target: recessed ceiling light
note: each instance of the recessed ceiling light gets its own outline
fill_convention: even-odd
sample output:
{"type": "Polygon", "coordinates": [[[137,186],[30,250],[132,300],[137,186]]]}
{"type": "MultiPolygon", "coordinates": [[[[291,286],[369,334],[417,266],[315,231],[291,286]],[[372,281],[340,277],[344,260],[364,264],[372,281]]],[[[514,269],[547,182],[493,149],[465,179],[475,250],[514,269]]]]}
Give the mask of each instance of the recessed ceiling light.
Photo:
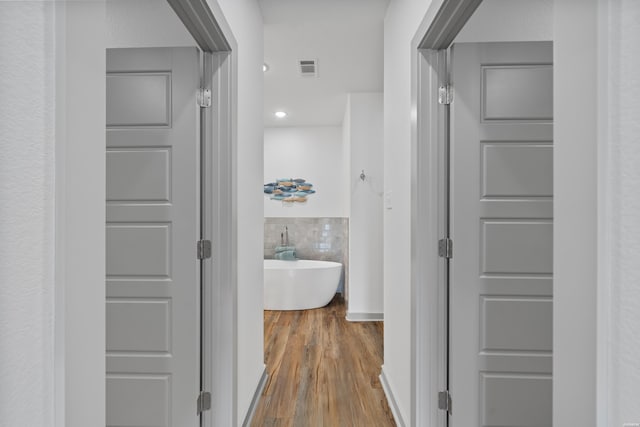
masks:
{"type": "Polygon", "coordinates": [[[263,65],[263,72],[265,72],[269,70],[269,66],[265,63],[263,65]]]}
{"type": "Polygon", "coordinates": [[[287,113],[283,111],[278,111],[274,113],[277,118],[285,118],[287,115],[287,113]]]}

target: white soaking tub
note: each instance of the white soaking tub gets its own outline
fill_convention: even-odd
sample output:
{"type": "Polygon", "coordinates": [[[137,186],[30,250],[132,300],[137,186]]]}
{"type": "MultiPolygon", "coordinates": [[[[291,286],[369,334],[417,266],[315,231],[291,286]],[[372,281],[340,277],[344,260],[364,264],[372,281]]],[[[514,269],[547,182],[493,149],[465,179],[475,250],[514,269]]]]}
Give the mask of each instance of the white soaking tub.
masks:
{"type": "Polygon", "coordinates": [[[327,305],[333,298],[339,286],[342,268],[342,263],[325,261],[305,260],[288,261],[267,259],[264,263],[264,310],[299,310],[317,308],[327,305]]]}

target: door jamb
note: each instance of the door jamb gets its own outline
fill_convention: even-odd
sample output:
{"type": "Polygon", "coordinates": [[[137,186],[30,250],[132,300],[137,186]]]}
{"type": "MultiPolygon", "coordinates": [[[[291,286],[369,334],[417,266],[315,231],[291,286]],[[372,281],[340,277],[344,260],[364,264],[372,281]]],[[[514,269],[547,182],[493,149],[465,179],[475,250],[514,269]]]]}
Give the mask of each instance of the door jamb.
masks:
{"type": "Polygon", "coordinates": [[[442,51],[434,50],[416,50],[416,90],[411,92],[420,99],[415,136],[412,140],[412,166],[411,213],[411,246],[412,321],[413,325],[412,350],[412,400],[413,413],[411,425],[423,425],[446,426],[446,414],[438,409],[437,393],[446,389],[446,338],[446,292],[445,281],[446,265],[438,255],[437,241],[445,235],[444,200],[444,149],[445,115],[444,108],[438,104],[438,89],[441,82],[440,74],[442,51]]]}
{"type": "Polygon", "coordinates": [[[237,43],[220,7],[216,0],[167,0],[202,51],[203,85],[212,92],[212,105],[201,116],[201,129],[204,134],[201,151],[202,161],[201,179],[202,209],[201,228],[202,238],[212,241],[212,259],[202,260],[201,345],[201,389],[212,394],[212,409],[201,414],[201,427],[237,424],[236,380],[237,362],[237,208],[235,171],[237,162],[237,43]]]}
{"type": "Polygon", "coordinates": [[[446,166],[445,159],[446,114],[438,101],[438,87],[446,80],[443,50],[447,49],[478,6],[482,0],[463,0],[455,2],[447,0],[435,0],[429,8],[411,43],[412,60],[411,73],[412,111],[416,111],[416,116],[412,119],[411,140],[412,163],[411,214],[411,279],[412,301],[411,313],[412,331],[411,366],[413,374],[411,389],[412,403],[411,426],[447,426],[446,412],[438,409],[438,392],[446,390],[447,382],[446,373],[448,366],[447,358],[446,265],[438,256],[437,241],[443,237],[446,230],[445,205],[446,166]]]}
{"type": "Polygon", "coordinates": [[[203,204],[208,214],[204,219],[205,238],[212,240],[212,259],[205,261],[204,276],[204,312],[203,323],[204,368],[202,381],[203,389],[212,393],[212,410],[203,413],[203,426],[237,425],[236,379],[237,363],[237,255],[237,223],[235,166],[237,161],[236,142],[235,109],[228,107],[236,104],[235,99],[236,90],[232,85],[235,67],[234,55],[228,52],[205,53],[205,63],[211,64],[213,80],[209,82],[213,100],[207,120],[211,124],[206,127],[208,143],[204,154],[206,165],[203,178],[205,184],[203,204]]]}

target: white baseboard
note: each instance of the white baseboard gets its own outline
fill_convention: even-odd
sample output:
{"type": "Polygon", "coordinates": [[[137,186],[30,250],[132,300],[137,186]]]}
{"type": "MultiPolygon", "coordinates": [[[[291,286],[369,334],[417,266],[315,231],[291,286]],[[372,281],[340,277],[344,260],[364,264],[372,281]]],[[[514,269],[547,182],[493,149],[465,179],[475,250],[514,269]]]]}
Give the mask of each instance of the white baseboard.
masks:
{"type": "Polygon", "coordinates": [[[242,424],[243,427],[246,427],[250,425],[256,410],[259,401],[262,393],[266,385],[268,377],[267,371],[265,366],[262,374],[253,397],[244,420],[242,424]]]}
{"type": "Polygon", "coordinates": [[[384,366],[383,364],[379,378],[386,398],[397,426],[400,427],[405,427],[406,425],[400,413],[398,406],[391,388],[385,374],[384,366]]]}
{"type": "Polygon", "coordinates": [[[346,312],[346,320],[353,322],[376,321],[384,321],[384,313],[378,313],[346,312]]]}

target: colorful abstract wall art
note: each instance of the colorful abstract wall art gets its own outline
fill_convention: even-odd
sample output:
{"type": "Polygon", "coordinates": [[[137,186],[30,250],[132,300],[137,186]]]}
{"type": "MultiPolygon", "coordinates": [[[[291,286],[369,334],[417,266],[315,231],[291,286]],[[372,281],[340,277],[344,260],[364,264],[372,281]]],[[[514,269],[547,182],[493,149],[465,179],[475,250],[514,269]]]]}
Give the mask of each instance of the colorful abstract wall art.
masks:
{"type": "Polygon", "coordinates": [[[301,178],[292,179],[288,178],[282,178],[270,183],[264,184],[264,194],[272,200],[280,201],[285,205],[292,205],[296,203],[306,203],[309,196],[315,193],[315,191],[312,184],[301,178]]]}

